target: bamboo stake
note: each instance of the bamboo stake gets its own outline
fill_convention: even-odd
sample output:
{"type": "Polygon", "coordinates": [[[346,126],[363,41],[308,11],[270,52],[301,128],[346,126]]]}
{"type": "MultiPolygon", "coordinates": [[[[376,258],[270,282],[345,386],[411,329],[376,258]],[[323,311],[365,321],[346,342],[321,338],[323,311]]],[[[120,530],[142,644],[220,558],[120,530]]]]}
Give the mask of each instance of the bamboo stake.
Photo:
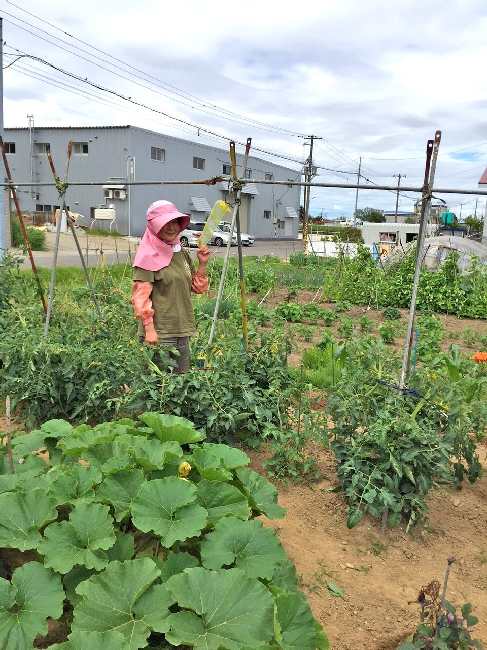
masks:
{"type": "Polygon", "coordinates": [[[427,219],[429,214],[429,208],[431,201],[431,189],[433,185],[436,162],[439,146],[441,139],[441,131],[436,131],[435,140],[428,140],[426,154],[426,160],[422,202],[421,218],[417,244],[415,271],[412,292],[404,349],[403,359],[399,384],[399,390],[403,391],[405,387],[407,374],[409,373],[409,368],[411,352],[411,344],[415,318],[417,294],[419,283],[427,219]],[[430,167],[432,155],[434,156],[430,175],[430,167]]]}
{"type": "Polygon", "coordinates": [[[32,269],[45,314],[47,313],[47,306],[40,281],[27,234],[15,187],[13,185],[10,170],[5,152],[4,143],[2,138],[0,135],[0,146],[4,164],[8,180],[8,185],[12,194],[21,228],[32,269]]]}
{"type": "MultiPolygon", "coordinates": [[[[213,341],[217,318],[223,292],[230,251],[231,241],[239,210],[241,193],[241,184],[238,184],[230,229],[230,235],[225,254],[221,277],[215,307],[208,343],[209,346],[213,341]]],[[[243,318],[245,350],[248,350],[248,338],[246,338],[247,330],[247,322],[245,296],[243,285],[243,267],[242,265],[240,280],[240,285],[242,297],[242,310],[243,318]]],[[[242,166],[242,176],[244,176],[250,148],[251,140],[252,139],[248,138],[242,166]]],[[[232,143],[233,145],[232,171],[234,166],[234,176],[236,179],[235,143],[231,142],[230,154],[232,157],[232,143]]],[[[239,237],[239,232],[237,232],[237,242],[240,242],[240,255],[241,253],[241,240],[239,237]]]]}
{"type": "Polygon", "coordinates": [[[13,454],[11,440],[11,409],[10,396],[6,396],[6,411],[7,433],[7,444],[9,460],[10,469],[10,473],[12,474],[16,473],[14,471],[13,454]]]}
{"type": "Polygon", "coordinates": [[[101,317],[101,313],[96,296],[87,267],[72,220],[66,205],[65,194],[67,187],[67,179],[72,148],[72,141],[70,140],[68,144],[64,182],[61,182],[56,172],[52,158],[49,150],[46,152],[59,193],[63,198],[63,204],[58,217],[58,221],[56,225],[56,237],[55,250],[53,260],[49,298],[48,312],[45,325],[44,336],[47,337],[49,327],[52,302],[58,250],[62,216],[63,212],[66,214],[67,224],[71,230],[92,296],[98,316],[101,317]]]}

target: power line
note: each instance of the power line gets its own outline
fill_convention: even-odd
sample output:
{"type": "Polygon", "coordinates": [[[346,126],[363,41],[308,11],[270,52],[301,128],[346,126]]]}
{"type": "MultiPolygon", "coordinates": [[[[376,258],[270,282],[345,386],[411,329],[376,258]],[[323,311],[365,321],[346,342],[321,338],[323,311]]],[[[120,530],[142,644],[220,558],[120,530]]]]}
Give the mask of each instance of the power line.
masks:
{"type": "MultiPolygon", "coordinates": [[[[244,116],[238,114],[208,102],[168,84],[98,49],[79,39],[75,39],[96,51],[122,64],[129,69],[128,74],[137,79],[148,81],[151,85],[163,88],[182,99],[178,99],[158,90],[150,89],[170,100],[196,110],[210,114],[214,114],[227,120],[242,124],[250,124],[256,128],[277,133],[281,133],[295,137],[301,137],[305,136],[293,131],[244,116]],[[132,70],[149,78],[145,79],[136,74],[132,70]],[[194,106],[195,102],[199,106],[194,106]]],[[[23,20],[23,24],[19,25],[13,24],[18,28],[64,51],[75,53],[59,45],[59,41],[71,48],[109,65],[118,70],[126,72],[123,68],[61,39],[54,42],[44,38],[26,28],[25,24],[40,32],[52,36],[48,32],[23,20]]],[[[146,85],[139,83],[103,66],[76,53],[79,58],[87,62],[144,88],[149,89],[146,85]]],[[[30,15],[67,35],[72,38],[73,36],[33,14],[26,12],[30,15]]],[[[15,20],[21,20],[7,12],[3,12],[15,20]]],[[[23,10],[15,5],[16,8],[23,10]]]]}
{"type": "MultiPolygon", "coordinates": [[[[130,97],[127,97],[118,92],[105,87],[73,73],[68,72],[41,58],[24,53],[22,53],[22,58],[26,57],[44,64],[55,70],[64,74],[76,80],[91,86],[101,91],[106,92],[116,97],[132,104],[143,108],[195,129],[198,133],[202,132],[227,141],[234,141],[241,146],[245,146],[245,143],[236,141],[233,138],[223,135],[184,119],[173,116],[166,112],[151,107],[130,97]]],[[[253,150],[275,157],[302,164],[302,161],[290,156],[273,152],[253,146],[253,150]]]]}

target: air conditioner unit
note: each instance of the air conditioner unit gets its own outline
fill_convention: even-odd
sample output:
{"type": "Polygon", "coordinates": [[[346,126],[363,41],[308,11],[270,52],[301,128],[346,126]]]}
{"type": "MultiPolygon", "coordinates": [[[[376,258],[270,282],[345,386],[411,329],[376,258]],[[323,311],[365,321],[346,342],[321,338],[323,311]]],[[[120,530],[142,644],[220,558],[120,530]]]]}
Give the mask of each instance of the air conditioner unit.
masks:
{"type": "Polygon", "coordinates": [[[123,189],[119,190],[113,190],[113,197],[114,199],[125,200],[126,198],[126,191],[123,189]]]}
{"type": "Polygon", "coordinates": [[[104,197],[107,199],[113,199],[114,197],[114,190],[109,189],[105,189],[104,192],[104,197]]]}

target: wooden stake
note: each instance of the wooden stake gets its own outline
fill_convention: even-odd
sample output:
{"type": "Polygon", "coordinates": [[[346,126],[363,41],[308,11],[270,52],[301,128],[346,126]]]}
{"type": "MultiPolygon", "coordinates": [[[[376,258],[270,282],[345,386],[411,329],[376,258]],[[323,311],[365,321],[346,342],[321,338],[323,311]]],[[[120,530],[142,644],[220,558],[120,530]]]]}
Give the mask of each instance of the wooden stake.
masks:
{"type": "Polygon", "coordinates": [[[7,444],[8,452],[10,467],[10,473],[12,474],[16,473],[14,471],[13,454],[11,442],[11,419],[10,421],[11,411],[10,396],[6,396],[6,411],[7,433],[7,444]]]}

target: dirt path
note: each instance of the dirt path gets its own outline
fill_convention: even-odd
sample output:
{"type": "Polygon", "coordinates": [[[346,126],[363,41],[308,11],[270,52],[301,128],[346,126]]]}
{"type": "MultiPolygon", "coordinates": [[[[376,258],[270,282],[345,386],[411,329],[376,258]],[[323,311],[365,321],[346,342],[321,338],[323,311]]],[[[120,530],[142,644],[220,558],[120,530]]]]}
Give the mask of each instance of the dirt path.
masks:
{"type": "MultiPolygon", "coordinates": [[[[421,588],[433,580],[443,583],[448,557],[455,557],[448,582],[447,597],[456,606],[471,601],[473,612],[479,619],[474,638],[487,645],[487,481],[485,477],[474,485],[466,484],[462,489],[444,488],[436,490],[428,500],[430,511],[427,522],[405,533],[404,526],[381,533],[380,522],[366,515],[352,531],[346,527],[346,505],[342,495],[329,492],[336,484],[333,455],[330,450],[314,448],[321,472],[327,477],[313,485],[279,486],[279,503],[288,510],[284,520],[266,522],[278,535],[289,557],[295,564],[302,588],[308,598],[314,614],[320,621],[329,637],[332,650],[394,650],[418,624],[419,606],[409,601],[415,601],[421,588]],[[327,591],[326,579],[343,590],[344,598],[334,597],[327,591]]],[[[253,454],[252,460],[253,469],[262,473],[263,454],[253,454]]],[[[487,446],[482,446],[480,456],[487,472],[487,446]]]]}

